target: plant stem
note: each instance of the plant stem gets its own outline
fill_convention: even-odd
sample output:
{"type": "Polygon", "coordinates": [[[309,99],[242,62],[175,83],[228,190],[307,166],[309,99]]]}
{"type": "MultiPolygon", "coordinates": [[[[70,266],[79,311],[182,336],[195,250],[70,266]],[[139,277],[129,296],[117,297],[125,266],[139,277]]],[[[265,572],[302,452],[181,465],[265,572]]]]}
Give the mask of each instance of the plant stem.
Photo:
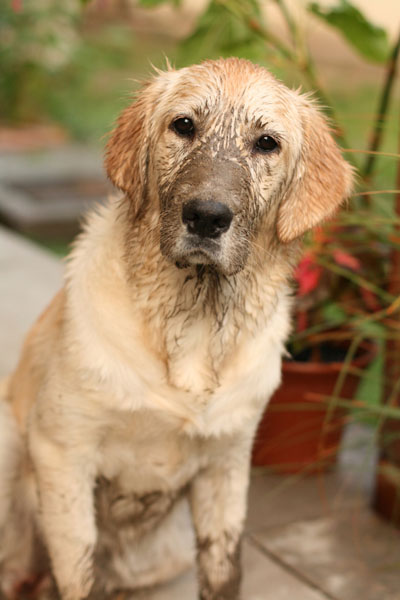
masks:
{"type": "MultiPolygon", "coordinates": [[[[322,432],[326,434],[329,427],[330,422],[334,415],[338,407],[337,400],[340,396],[345,380],[349,373],[349,369],[351,366],[356,352],[362,340],[362,336],[356,336],[351,342],[341,369],[332,392],[333,399],[329,402],[324,419],[322,432]]],[[[322,452],[323,448],[323,436],[321,436],[319,443],[319,452],[322,452]]]]}
{"type": "MultiPolygon", "coordinates": [[[[398,249],[392,248],[391,252],[390,265],[389,280],[388,291],[395,296],[400,296],[400,252],[398,249]]],[[[396,185],[397,192],[395,198],[395,214],[400,218],[400,159],[397,164],[396,185]]],[[[400,117],[399,120],[398,143],[398,149],[400,153],[400,117]]],[[[394,227],[396,233],[400,234],[400,227],[398,221],[394,227]]],[[[400,47],[400,35],[399,37],[399,49],[400,47]]],[[[400,116],[400,109],[399,111],[399,118],[400,116]]]]}
{"type": "Polygon", "coordinates": [[[325,91],[316,73],[315,67],[310,55],[307,53],[307,58],[303,65],[299,65],[301,69],[307,78],[310,86],[315,89],[318,96],[328,115],[333,122],[336,128],[336,136],[341,142],[344,147],[350,147],[339,125],[337,116],[331,101],[325,91]]]}
{"type": "MultiPolygon", "coordinates": [[[[388,280],[388,292],[395,297],[400,297],[400,250],[392,246],[390,254],[388,280]]],[[[387,341],[387,349],[386,372],[387,376],[391,378],[400,379],[400,337],[387,341]]],[[[396,186],[398,191],[395,197],[395,213],[400,217],[400,160],[398,163],[396,177],[396,186]]],[[[393,225],[394,233],[400,235],[400,226],[398,222],[393,225]]],[[[398,147],[400,150],[400,118],[399,120],[398,147]]],[[[400,404],[400,398],[398,396],[395,403],[400,404]]],[[[386,326],[391,327],[390,322],[386,326]]],[[[395,318],[399,319],[398,313],[395,318]]]]}
{"type": "MultiPolygon", "coordinates": [[[[332,102],[324,90],[323,86],[316,73],[316,69],[307,45],[300,34],[298,25],[291,15],[286,5],[285,0],[275,0],[290,32],[295,51],[293,53],[290,49],[285,48],[287,54],[288,49],[289,53],[285,58],[291,62],[295,63],[299,70],[305,77],[310,88],[314,90],[317,97],[334,125],[336,137],[344,148],[349,148],[350,146],[339,124],[339,120],[333,106],[332,102]]],[[[271,37],[269,32],[264,32],[270,39],[265,40],[275,45],[277,40],[271,37]]],[[[352,157],[348,160],[355,166],[357,166],[356,157],[352,157]]]]}
{"type": "MultiPolygon", "coordinates": [[[[386,406],[400,408],[400,336],[399,334],[392,339],[388,339],[386,343],[385,377],[386,381],[386,387],[384,385],[386,406]],[[393,380],[397,383],[391,388],[387,383],[393,380]]],[[[400,464],[400,450],[399,444],[395,441],[389,442],[388,440],[393,434],[400,435],[400,416],[394,416],[392,417],[388,416],[387,420],[383,423],[380,431],[381,435],[381,457],[387,458],[397,464],[400,464]]],[[[390,254],[390,264],[388,278],[388,292],[398,298],[400,297],[400,250],[393,247],[390,254]]],[[[395,196],[395,213],[400,217],[400,192],[399,190],[395,196]]],[[[397,189],[400,190],[400,161],[397,166],[396,179],[397,189]]],[[[392,59],[396,62],[400,47],[400,34],[397,44],[397,55],[394,51],[392,59]]],[[[399,119],[398,142],[398,149],[400,152],[400,119],[399,119]]],[[[400,227],[398,223],[394,227],[394,233],[400,233],[400,227]]],[[[386,324],[388,330],[391,326],[388,320],[386,324]]],[[[397,320],[399,320],[399,315],[395,314],[397,320]]]]}
{"type": "Polygon", "coordinates": [[[361,401],[352,399],[348,400],[332,396],[326,396],[326,395],[310,391],[307,394],[307,400],[317,402],[324,401],[328,402],[335,401],[336,405],[339,407],[354,409],[358,409],[366,414],[376,415],[399,420],[400,418],[400,409],[395,406],[389,405],[371,405],[361,401]]]}
{"type": "Polygon", "coordinates": [[[288,46],[277,37],[269,31],[261,24],[259,20],[256,20],[253,15],[240,0],[218,0],[218,2],[239,19],[241,19],[245,26],[269,44],[273,46],[282,56],[282,57],[291,62],[296,62],[296,56],[289,46],[288,46]]]}
{"type": "Polygon", "coordinates": [[[287,25],[291,35],[294,48],[297,49],[299,45],[299,31],[297,25],[295,21],[292,17],[288,9],[284,0],[274,0],[278,6],[287,25]]]}
{"type": "MultiPolygon", "coordinates": [[[[369,149],[372,152],[376,152],[381,145],[385,121],[385,119],[388,109],[396,73],[398,57],[400,50],[400,33],[395,43],[391,54],[387,63],[385,80],[379,102],[374,129],[371,138],[369,149]]],[[[367,159],[363,171],[363,177],[365,181],[371,179],[376,161],[376,154],[371,154],[367,159]]]]}
{"type": "Polygon", "coordinates": [[[345,277],[356,285],[366,288],[374,293],[385,302],[393,303],[396,298],[391,294],[363,277],[351,271],[336,264],[329,260],[324,259],[322,256],[318,256],[317,263],[322,266],[341,276],[345,277]]]}

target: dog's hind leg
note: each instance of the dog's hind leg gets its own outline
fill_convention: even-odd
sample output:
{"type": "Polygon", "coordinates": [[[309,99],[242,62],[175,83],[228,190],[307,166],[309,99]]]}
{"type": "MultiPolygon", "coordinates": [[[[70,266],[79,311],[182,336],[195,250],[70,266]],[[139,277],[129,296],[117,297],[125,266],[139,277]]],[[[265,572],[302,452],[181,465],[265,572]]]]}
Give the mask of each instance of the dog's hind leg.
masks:
{"type": "Polygon", "coordinates": [[[18,429],[9,404],[6,399],[7,387],[7,380],[1,380],[0,385],[0,541],[0,589],[5,598],[15,596],[15,590],[25,581],[29,580],[42,568],[39,564],[40,554],[35,533],[34,514],[35,494],[33,476],[28,472],[23,441],[18,429]]]}

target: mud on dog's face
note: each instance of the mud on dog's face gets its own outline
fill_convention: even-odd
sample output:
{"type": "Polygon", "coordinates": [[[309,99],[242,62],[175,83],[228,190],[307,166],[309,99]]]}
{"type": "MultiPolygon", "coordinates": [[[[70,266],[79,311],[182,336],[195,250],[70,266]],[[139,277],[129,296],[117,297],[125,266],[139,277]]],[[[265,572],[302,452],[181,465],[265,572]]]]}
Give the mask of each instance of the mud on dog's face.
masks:
{"type": "Polygon", "coordinates": [[[149,210],[156,211],[159,216],[161,252],[179,267],[197,264],[210,264],[227,276],[240,271],[245,265],[253,243],[268,245],[267,238],[289,243],[334,212],[350,189],[351,172],[332,139],[324,119],[308,100],[275,80],[266,70],[243,60],[229,59],[205,63],[181,70],[161,73],[143,88],[135,104],[125,110],[108,145],[106,165],[111,180],[130,197],[137,217],[149,210]]]}

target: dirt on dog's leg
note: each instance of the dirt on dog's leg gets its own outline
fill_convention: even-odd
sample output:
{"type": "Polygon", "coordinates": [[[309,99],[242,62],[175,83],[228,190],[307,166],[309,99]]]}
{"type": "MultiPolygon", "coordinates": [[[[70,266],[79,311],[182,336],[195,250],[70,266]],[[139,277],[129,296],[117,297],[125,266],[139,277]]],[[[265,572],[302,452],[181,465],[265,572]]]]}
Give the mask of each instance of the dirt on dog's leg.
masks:
{"type": "Polygon", "coordinates": [[[197,558],[200,595],[200,600],[239,600],[241,576],[240,551],[242,532],[246,510],[249,473],[249,458],[251,439],[246,438],[232,443],[222,443],[213,450],[209,466],[196,477],[192,487],[191,500],[192,510],[197,540],[197,558]]]}
{"type": "Polygon", "coordinates": [[[40,505],[41,523],[54,574],[62,600],[83,600],[91,590],[93,579],[92,557],[97,536],[93,502],[94,475],[92,467],[85,457],[76,453],[86,451],[81,449],[75,451],[54,442],[47,433],[43,434],[39,427],[32,427],[30,434],[30,447],[37,477],[40,505]]]}

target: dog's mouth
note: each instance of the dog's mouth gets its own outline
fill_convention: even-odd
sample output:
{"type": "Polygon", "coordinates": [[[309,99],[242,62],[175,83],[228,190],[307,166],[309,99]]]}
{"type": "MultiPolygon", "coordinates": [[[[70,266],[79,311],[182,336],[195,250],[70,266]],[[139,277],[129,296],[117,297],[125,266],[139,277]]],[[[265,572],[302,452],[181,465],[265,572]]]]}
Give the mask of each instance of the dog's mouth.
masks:
{"type": "MultiPolygon", "coordinates": [[[[175,264],[179,268],[183,268],[192,265],[211,265],[218,267],[219,262],[218,257],[220,253],[220,247],[218,243],[212,240],[205,240],[195,237],[198,239],[185,239],[183,245],[180,255],[175,264]]],[[[191,236],[189,237],[193,238],[196,236],[191,236]]]]}
{"type": "Polygon", "coordinates": [[[211,270],[227,276],[232,275],[238,272],[243,268],[246,261],[247,253],[247,248],[232,243],[231,235],[214,238],[207,237],[181,230],[178,235],[172,235],[170,228],[163,226],[161,230],[160,248],[163,255],[179,269],[205,266],[207,270],[211,270]]]}

